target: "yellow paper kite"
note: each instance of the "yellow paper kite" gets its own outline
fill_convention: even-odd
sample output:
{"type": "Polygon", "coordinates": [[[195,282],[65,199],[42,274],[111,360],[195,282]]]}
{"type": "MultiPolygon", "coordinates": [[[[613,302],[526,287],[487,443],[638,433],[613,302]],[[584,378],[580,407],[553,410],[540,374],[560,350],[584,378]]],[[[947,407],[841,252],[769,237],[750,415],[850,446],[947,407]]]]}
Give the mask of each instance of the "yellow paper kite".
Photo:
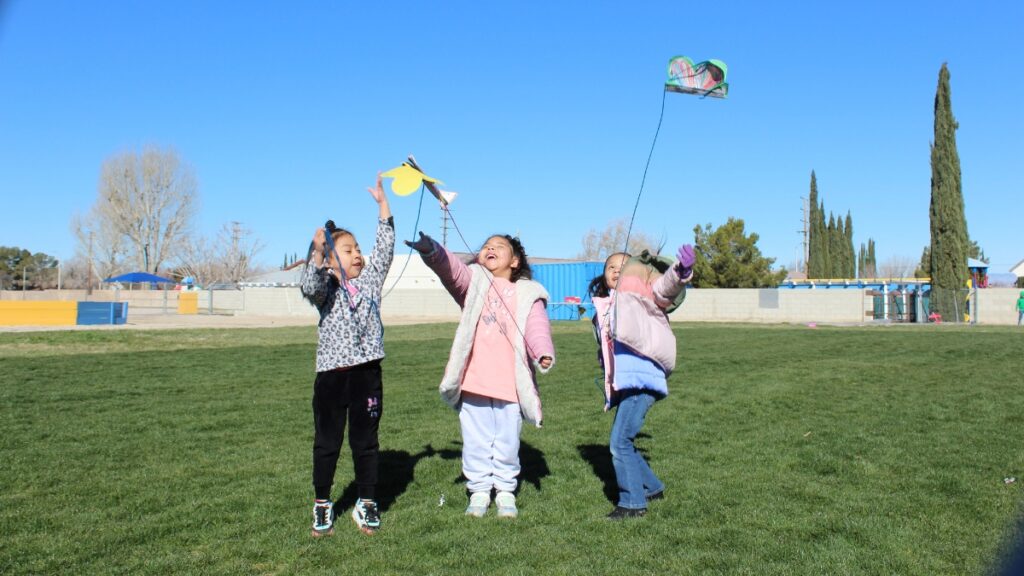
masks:
{"type": "Polygon", "coordinates": [[[443,184],[443,182],[428,176],[404,162],[401,166],[394,168],[383,173],[382,177],[392,178],[391,188],[394,193],[399,196],[406,196],[411,194],[419,187],[421,183],[436,183],[443,184]]]}

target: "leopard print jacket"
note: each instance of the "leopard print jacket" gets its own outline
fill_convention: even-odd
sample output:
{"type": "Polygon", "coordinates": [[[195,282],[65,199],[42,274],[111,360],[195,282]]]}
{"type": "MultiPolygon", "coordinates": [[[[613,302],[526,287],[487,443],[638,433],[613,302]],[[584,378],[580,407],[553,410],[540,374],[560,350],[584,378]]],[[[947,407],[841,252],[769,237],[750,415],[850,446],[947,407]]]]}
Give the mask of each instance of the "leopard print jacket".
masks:
{"type": "Polygon", "coordinates": [[[385,357],[383,343],[383,327],[380,316],[380,305],[383,285],[394,256],[395,236],[393,217],[385,220],[379,220],[374,247],[361,274],[351,282],[359,291],[350,295],[328,271],[327,267],[317,267],[311,258],[304,269],[300,288],[302,293],[318,310],[320,314],[316,360],[316,371],[320,372],[359,365],[385,357]]]}

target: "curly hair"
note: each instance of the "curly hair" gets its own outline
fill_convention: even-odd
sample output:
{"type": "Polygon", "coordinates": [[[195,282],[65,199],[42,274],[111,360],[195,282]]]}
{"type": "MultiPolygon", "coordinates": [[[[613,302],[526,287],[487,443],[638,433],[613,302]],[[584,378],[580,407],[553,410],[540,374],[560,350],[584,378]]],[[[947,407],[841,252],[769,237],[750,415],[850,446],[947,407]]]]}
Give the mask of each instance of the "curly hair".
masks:
{"type": "MultiPolygon", "coordinates": [[[[525,249],[519,239],[510,235],[504,234],[495,234],[488,237],[488,240],[495,238],[501,238],[507,241],[512,249],[513,256],[519,259],[519,266],[512,269],[510,279],[513,283],[521,279],[525,279],[532,280],[532,271],[530,267],[525,249]]],[[[474,261],[478,261],[482,250],[474,257],[474,261]]]]}

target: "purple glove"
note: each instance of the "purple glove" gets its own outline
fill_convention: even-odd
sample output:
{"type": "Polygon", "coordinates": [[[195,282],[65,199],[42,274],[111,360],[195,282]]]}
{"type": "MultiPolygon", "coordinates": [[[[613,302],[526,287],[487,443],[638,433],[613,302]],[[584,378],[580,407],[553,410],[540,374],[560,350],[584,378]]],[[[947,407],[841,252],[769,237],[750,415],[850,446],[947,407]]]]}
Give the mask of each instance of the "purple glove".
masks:
{"type": "Polygon", "coordinates": [[[419,232],[420,237],[416,242],[404,241],[406,245],[416,250],[422,255],[428,255],[434,252],[434,242],[431,237],[421,232],[419,232]]]}
{"type": "Polygon", "coordinates": [[[689,244],[684,244],[679,247],[677,254],[678,262],[675,268],[677,273],[681,279],[685,279],[691,274],[693,266],[695,262],[695,254],[693,246],[689,244]]]}

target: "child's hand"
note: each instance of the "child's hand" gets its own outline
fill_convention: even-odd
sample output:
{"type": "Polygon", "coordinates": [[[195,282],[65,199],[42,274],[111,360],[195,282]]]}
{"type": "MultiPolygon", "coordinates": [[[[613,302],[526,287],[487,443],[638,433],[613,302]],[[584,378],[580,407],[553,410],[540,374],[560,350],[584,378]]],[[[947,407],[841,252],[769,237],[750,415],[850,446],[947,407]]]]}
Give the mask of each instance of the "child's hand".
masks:
{"type": "Polygon", "coordinates": [[[422,254],[430,254],[434,249],[434,242],[431,237],[421,232],[419,232],[420,238],[416,242],[404,241],[405,244],[422,254]]]}
{"type": "Polygon", "coordinates": [[[313,243],[314,249],[322,254],[326,243],[326,236],[324,228],[317,228],[313,238],[313,243]]]}
{"type": "Polygon", "coordinates": [[[367,189],[371,195],[378,204],[385,203],[387,199],[382,186],[382,173],[378,171],[375,187],[368,187],[367,189]]]}
{"type": "Polygon", "coordinates": [[[693,266],[695,262],[695,254],[693,246],[689,244],[685,244],[680,246],[677,253],[678,261],[676,266],[676,270],[681,280],[682,279],[686,278],[691,274],[693,266]]]}
{"type": "Polygon", "coordinates": [[[546,370],[550,368],[552,364],[552,358],[549,356],[543,356],[538,362],[541,367],[546,370]]]}

